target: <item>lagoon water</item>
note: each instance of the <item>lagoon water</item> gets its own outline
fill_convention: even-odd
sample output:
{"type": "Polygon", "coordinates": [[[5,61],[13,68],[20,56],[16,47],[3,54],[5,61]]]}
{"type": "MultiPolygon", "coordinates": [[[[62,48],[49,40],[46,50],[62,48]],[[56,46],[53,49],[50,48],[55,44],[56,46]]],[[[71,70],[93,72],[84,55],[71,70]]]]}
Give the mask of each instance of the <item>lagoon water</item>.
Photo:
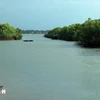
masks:
{"type": "Polygon", "coordinates": [[[69,42],[57,40],[51,40],[43,37],[43,35],[39,34],[29,35],[25,34],[27,35],[23,35],[23,39],[32,39],[35,41],[33,42],[23,42],[22,40],[14,41],[0,41],[0,84],[2,84],[7,91],[7,95],[1,95],[0,93],[0,100],[100,100],[100,49],[88,49],[82,48],[76,45],[75,42],[69,42]]]}

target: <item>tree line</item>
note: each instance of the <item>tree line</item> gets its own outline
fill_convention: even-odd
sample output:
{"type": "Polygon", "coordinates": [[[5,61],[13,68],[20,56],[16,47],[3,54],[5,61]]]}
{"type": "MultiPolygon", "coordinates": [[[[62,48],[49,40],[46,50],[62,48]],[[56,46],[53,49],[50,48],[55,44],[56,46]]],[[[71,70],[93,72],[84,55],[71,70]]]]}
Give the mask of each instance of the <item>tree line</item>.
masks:
{"type": "Polygon", "coordinates": [[[22,32],[21,30],[22,34],[44,34],[48,33],[48,30],[22,30],[22,32]]]}
{"type": "Polygon", "coordinates": [[[89,18],[87,18],[89,19],[87,20],[83,23],[82,24],[78,23],[63,27],[58,27],[53,29],[48,32],[48,34],[45,34],[45,37],[55,39],[57,39],[69,41],[77,41],[77,43],[85,47],[100,47],[100,19],[91,20],[93,19],[89,18]]]}
{"type": "Polygon", "coordinates": [[[3,24],[0,24],[0,40],[18,40],[22,38],[21,29],[17,28],[15,28],[7,23],[3,24]]]}

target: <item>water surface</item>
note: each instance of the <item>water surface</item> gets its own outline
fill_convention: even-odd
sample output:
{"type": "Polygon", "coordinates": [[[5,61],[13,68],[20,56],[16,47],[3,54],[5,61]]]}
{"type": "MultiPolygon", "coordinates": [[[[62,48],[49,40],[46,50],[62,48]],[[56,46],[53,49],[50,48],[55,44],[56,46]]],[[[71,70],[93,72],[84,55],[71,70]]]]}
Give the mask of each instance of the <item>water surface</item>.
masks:
{"type": "Polygon", "coordinates": [[[100,100],[100,49],[88,49],[82,48],[76,45],[75,42],[69,42],[57,40],[51,40],[43,37],[43,35],[33,34],[35,35],[29,35],[25,34],[24,36],[23,34],[23,39],[32,39],[35,41],[33,42],[23,42],[22,40],[14,41],[0,41],[0,84],[4,85],[4,87],[7,91],[7,95],[0,95],[0,100],[100,100]]]}

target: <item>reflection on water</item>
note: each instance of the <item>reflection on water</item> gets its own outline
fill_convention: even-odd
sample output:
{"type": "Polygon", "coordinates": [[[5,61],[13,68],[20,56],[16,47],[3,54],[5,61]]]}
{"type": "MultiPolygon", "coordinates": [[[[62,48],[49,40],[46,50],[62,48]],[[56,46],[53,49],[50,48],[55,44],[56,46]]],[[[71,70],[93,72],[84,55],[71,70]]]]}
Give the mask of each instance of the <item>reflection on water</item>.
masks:
{"type": "Polygon", "coordinates": [[[99,100],[100,98],[100,88],[99,90],[100,84],[100,49],[87,49],[79,47],[76,43],[57,40],[53,40],[45,38],[41,35],[33,34],[35,35],[29,35],[25,34],[23,38],[24,39],[32,39],[35,41],[33,42],[28,42],[26,43],[21,40],[17,41],[0,41],[0,84],[3,84],[5,89],[7,90],[7,94],[5,95],[0,95],[0,100],[99,100]]]}
{"type": "Polygon", "coordinates": [[[80,51],[80,55],[85,56],[100,56],[100,49],[84,49],[80,51]]]}

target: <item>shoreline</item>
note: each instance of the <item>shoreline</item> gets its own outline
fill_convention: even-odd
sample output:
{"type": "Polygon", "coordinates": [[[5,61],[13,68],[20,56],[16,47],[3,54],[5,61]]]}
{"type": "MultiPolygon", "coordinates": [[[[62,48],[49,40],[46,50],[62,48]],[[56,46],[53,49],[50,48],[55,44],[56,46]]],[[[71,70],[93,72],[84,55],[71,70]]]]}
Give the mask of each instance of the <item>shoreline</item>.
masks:
{"type": "Polygon", "coordinates": [[[0,40],[14,40],[14,38],[12,37],[3,37],[5,38],[0,38],[0,40]]]}

